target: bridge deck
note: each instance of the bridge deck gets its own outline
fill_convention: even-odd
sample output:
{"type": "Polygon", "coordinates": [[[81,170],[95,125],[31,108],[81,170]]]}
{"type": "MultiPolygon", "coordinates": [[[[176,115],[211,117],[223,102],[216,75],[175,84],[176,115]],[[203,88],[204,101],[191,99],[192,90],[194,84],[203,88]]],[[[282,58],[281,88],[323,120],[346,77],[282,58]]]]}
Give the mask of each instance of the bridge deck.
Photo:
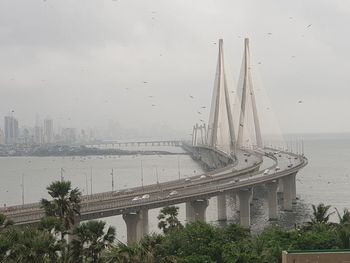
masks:
{"type": "MultiPolygon", "coordinates": [[[[138,187],[117,192],[109,192],[101,193],[90,196],[83,196],[81,212],[81,221],[100,218],[136,211],[145,208],[149,209],[177,204],[203,198],[208,198],[222,193],[245,188],[275,180],[296,172],[306,165],[307,161],[304,157],[289,153],[281,152],[277,154],[271,154],[276,150],[266,149],[265,154],[275,162],[268,168],[271,172],[265,175],[262,170],[254,172],[261,163],[261,157],[244,151],[237,151],[237,162],[233,165],[229,165],[221,169],[216,170],[206,174],[191,177],[190,181],[185,179],[171,181],[164,183],[145,186],[144,188],[138,187]],[[132,201],[133,197],[145,195],[143,194],[150,194],[149,198],[136,201],[132,201]],[[177,194],[169,196],[170,192],[176,190],[177,194]],[[274,170],[278,164],[280,171],[274,170]]],[[[38,222],[44,214],[38,203],[21,206],[8,207],[5,211],[0,209],[18,225],[38,222]]]]}

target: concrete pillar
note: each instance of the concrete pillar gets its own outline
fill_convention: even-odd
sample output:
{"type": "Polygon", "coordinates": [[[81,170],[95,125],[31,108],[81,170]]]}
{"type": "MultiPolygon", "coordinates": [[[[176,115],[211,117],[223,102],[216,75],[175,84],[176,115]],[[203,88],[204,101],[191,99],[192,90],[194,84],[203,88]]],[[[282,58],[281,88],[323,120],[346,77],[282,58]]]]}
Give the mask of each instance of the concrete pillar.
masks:
{"type": "Polygon", "coordinates": [[[148,209],[142,209],[141,211],[142,227],[142,238],[145,235],[149,234],[149,230],[148,213],[148,209]]]}
{"type": "Polygon", "coordinates": [[[283,193],[283,180],[281,177],[278,181],[278,192],[283,193]]]}
{"type": "Polygon", "coordinates": [[[194,214],[194,210],[190,202],[186,202],[186,219],[187,223],[194,222],[195,220],[194,214]]]}
{"type": "Polygon", "coordinates": [[[277,220],[277,195],[278,181],[274,180],[275,181],[268,182],[266,185],[268,189],[268,206],[269,212],[268,210],[269,216],[269,220],[277,220]]]}
{"type": "Polygon", "coordinates": [[[287,176],[283,177],[283,191],[284,189],[283,196],[283,209],[286,211],[292,211],[292,185],[291,181],[292,181],[290,176],[287,176]]]}
{"type": "Polygon", "coordinates": [[[209,203],[210,202],[206,199],[198,199],[200,200],[195,200],[190,202],[191,206],[193,207],[194,213],[194,220],[197,221],[204,221],[205,223],[206,217],[206,208],[208,207],[209,203]]]}
{"type": "Polygon", "coordinates": [[[296,173],[291,175],[290,174],[291,186],[292,202],[294,204],[296,204],[296,173]]]}
{"type": "Polygon", "coordinates": [[[227,220],[227,216],[226,199],[226,195],[224,194],[222,194],[217,196],[217,202],[218,216],[218,220],[221,221],[225,221],[227,220]]]}
{"type": "Polygon", "coordinates": [[[252,193],[251,189],[243,189],[245,190],[240,190],[239,189],[238,194],[240,205],[240,224],[245,227],[249,227],[250,225],[250,201],[252,193]]]}
{"type": "Polygon", "coordinates": [[[235,192],[235,203],[236,209],[239,213],[240,209],[240,202],[238,192],[235,192]]]}
{"type": "Polygon", "coordinates": [[[131,213],[123,214],[123,218],[126,224],[127,230],[127,243],[130,244],[134,243],[140,240],[142,236],[141,234],[142,230],[141,217],[141,213],[139,212],[135,212],[131,213]]]}

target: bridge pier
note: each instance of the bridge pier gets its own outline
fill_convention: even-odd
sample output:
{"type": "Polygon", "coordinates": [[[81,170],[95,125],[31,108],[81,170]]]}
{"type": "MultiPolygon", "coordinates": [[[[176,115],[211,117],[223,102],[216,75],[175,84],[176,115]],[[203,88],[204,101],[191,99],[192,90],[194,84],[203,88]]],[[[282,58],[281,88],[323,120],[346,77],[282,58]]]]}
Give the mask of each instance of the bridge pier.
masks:
{"type": "Polygon", "coordinates": [[[217,196],[217,202],[218,216],[218,220],[221,221],[225,221],[227,220],[227,216],[226,199],[226,195],[224,194],[222,194],[217,196]]]}
{"type": "Polygon", "coordinates": [[[191,202],[186,202],[186,219],[187,223],[190,223],[195,221],[194,216],[194,210],[191,204],[191,202]]]}
{"type": "Polygon", "coordinates": [[[283,193],[283,179],[280,178],[278,181],[278,192],[283,193]]]}
{"type": "Polygon", "coordinates": [[[283,209],[286,211],[292,211],[292,182],[293,178],[289,175],[283,178],[283,209]]]}
{"type": "Polygon", "coordinates": [[[193,221],[201,221],[205,222],[206,218],[206,208],[208,207],[209,203],[210,202],[206,199],[200,199],[196,200],[190,201],[190,205],[193,209],[193,217],[192,215],[193,221]]]}
{"type": "Polygon", "coordinates": [[[291,187],[292,203],[295,204],[296,204],[296,173],[295,173],[291,175],[290,176],[291,183],[291,187]]]}
{"type": "Polygon", "coordinates": [[[237,194],[238,194],[240,206],[240,224],[244,227],[249,227],[250,225],[250,201],[252,194],[252,190],[250,189],[246,189],[244,190],[239,190],[237,194]]]}
{"type": "Polygon", "coordinates": [[[149,230],[148,209],[142,209],[141,212],[142,228],[142,237],[149,234],[149,230]]]}
{"type": "Polygon", "coordinates": [[[269,220],[277,220],[277,195],[278,181],[274,180],[275,181],[268,182],[266,185],[268,189],[268,208],[269,220]]]}
{"type": "Polygon", "coordinates": [[[125,222],[126,226],[127,243],[130,245],[131,244],[137,242],[142,238],[143,234],[143,229],[142,231],[143,225],[142,220],[142,216],[140,212],[132,212],[134,213],[123,214],[123,218],[125,222]]]}

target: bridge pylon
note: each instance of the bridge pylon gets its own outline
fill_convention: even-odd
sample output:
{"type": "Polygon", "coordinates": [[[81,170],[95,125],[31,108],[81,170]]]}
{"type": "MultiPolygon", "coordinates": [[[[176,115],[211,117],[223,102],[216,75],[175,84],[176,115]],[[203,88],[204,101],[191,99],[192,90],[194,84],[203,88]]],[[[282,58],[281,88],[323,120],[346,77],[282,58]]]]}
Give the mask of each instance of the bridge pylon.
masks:
{"type": "Polygon", "coordinates": [[[207,129],[207,144],[212,147],[217,148],[224,151],[229,153],[234,151],[235,141],[235,136],[233,119],[232,115],[231,104],[226,77],[224,61],[223,42],[222,38],[219,41],[219,49],[217,65],[213,91],[211,107],[208,126],[207,129]]]}
{"type": "Polygon", "coordinates": [[[263,148],[259,119],[256,102],[255,93],[253,85],[251,70],[250,60],[249,39],[245,37],[244,48],[244,53],[242,66],[240,75],[242,79],[239,82],[238,90],[241,94],[240,102],[241,100],[238,132],[237,141],[237,147],[241,147],[255,145],[259,148],[263,148]],[[251,142],[248,134],[249,130],[249,126],[252,123],[248,123],[251,116],[248,116],[252,113],[255,138],[255,142],[251,142]],[[247,107],[250,106],[251,108],[247,107]]]}

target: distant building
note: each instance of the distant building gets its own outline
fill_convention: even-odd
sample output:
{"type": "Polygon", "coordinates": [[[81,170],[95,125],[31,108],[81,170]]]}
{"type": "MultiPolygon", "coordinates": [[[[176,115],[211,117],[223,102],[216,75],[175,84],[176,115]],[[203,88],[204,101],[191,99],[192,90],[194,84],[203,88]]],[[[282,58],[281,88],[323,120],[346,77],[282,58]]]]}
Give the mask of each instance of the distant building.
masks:
{"type": "Polygon", "coordinates": [[[4,120],[5,122],[5,143],[8,144],[16,144],[18,139],[19,130],[18,127],[18,121],[15,117],[11,116],[5,116],[4,120]]]}
{"type": "Polygon", "coordinates": [[[34,135],[33,140],[35,144],[42,144],[43,142],[43,131],[42,127],[38,126],[35,126],[34,129],[34,135]]]}
{"type": "Polygon", "coordinates": [[[44,143],[53,143],[54,139],[53,126],[53,120],[51,119],[45,119],[44,122],[44,143]]]}
{"type": "Polygon", "coordinates": [[[5,136],[3,131],[0,127],[0,145],[5,144],[5,136]]]}
{"type": "Polygon", "coordinates": [[[76,142],[76,132],[74,128],[63,128],[62,131],[62,138],[64,143],[68,143],[68,144],[76,142]]]}

